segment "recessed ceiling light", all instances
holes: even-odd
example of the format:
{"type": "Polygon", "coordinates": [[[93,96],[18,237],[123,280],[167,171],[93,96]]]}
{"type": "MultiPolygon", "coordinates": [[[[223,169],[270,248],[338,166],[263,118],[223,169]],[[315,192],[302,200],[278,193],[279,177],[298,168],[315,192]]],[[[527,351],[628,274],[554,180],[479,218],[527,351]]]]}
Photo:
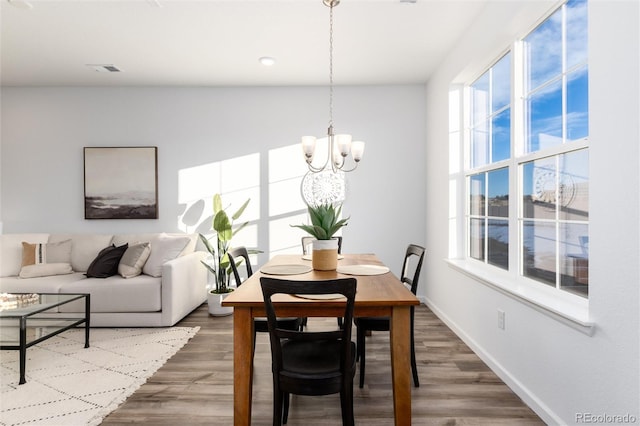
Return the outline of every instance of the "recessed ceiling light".
{"type": "Polygon", "coordinates": [[[262,65],[267,66],[271,66],[275,64],[275,58],[266,56],[264,57],[259,58],[259,61],[262,65]]]}
{"type": "Polygon", "coordinates": [[[8,3],[13,6],[17,8],[24,9],[30,9],[34,8],[32,4],[25,0],[8,0],[8,3]]]}

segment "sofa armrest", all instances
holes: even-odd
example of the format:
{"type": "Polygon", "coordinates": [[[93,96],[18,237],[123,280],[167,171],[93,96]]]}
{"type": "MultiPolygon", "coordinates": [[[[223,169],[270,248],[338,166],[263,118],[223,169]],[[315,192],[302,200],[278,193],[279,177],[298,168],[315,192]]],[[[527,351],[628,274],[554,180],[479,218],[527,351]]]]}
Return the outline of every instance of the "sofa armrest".
{"type": "Polygon", "coordinates": [[[204,302],[207,298],[207,285],[208,271],[201,263],[207,256],[206,252],[198,251],[166,262],[162,267],[162,326],[172,326],[204,302]]]}

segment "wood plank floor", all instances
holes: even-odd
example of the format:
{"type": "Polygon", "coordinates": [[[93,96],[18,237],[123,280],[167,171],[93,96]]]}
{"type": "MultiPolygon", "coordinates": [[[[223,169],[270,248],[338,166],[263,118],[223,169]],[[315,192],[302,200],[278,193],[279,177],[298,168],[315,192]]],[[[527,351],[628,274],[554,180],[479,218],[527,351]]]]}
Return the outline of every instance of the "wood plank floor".
{"type": "MultiPolygon", "coordinates": [[[[162,367],[123,404],[103,421],[102,425],[118,425],[136,423],[160,425],[233,425],[233,368],[232,317],[210,317],[205,303],[177,325],[184,326],[201,326],[200,330],[194,338],[162,367]]],[[[414,425],[544,425],[539,417],[529,408],[449,329],[426,307],[422,305],[416,309],[415,334],[420,387],[412,389],[412,413],[414,425]]],[[[389,346],[389,333],[375,332],[367,340],[367,369],[364,389],[358,388],[357,379],[354,388],[354,407],[356,424],[379,426],[393,425],[393,411],[389,346]]],[[[259,332],[254,363],[254,380],[252,425],[272,425],[272,391],[268,335],[259,332]]],[[[317,397],[292,396],[288,426],[341,425],[339,395],[317,397]]],[[[309,327],[319,328],[336,326],[335,319],[310,319],[309,327]]]]}

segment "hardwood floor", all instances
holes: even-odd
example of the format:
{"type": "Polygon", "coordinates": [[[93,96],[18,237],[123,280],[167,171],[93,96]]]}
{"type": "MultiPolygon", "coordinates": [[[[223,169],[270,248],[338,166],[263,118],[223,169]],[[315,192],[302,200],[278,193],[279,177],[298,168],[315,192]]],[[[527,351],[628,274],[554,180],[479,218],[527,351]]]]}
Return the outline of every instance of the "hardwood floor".
{"type": "MultiPolygon", "coordinates": [[[[103,421],[102,425],[117,425],[135,423],[162,425],[233,425],[233,370],[232,317],[210,317],[205,303],[177,325],[184,326],[201,326],[200,330],[194,338],[162,367],[123,404],[103,421]]],[[[412,388],[412,413],[414,425],[544,425],[540,418],[530,409],[448,328],[426,307],[422,305],[416,309],[415,329],[416,353],[420,382],[420,388],[412,388]]],[[[389,333],[374,332],[367,342],[367,368],[364,389],[357,388],[357,376],[354,386],[354,407],[356,424],[379,426],[393,425],[393,410],[389,346],[389,333]]],[[[268,334],[258,333],[254,366],[252,425],[272,425],[272,388],[268,334]]],[[[292,396],[288,426],[341,425],[339,395],[317,397],[292,396]]],[[[309,319],[309,327],[336,327],[336,320],[332,319],[309,319]]]]}

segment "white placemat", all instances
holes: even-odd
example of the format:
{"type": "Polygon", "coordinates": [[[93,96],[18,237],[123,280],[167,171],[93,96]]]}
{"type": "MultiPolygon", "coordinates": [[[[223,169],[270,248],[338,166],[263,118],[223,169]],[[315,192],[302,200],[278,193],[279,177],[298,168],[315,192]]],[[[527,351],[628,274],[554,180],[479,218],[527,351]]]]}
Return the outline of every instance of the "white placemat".
{"type": "Polygon", "coordinates": [[[296,294],[297,297],[313,300],[325,300],[344,299],[344,295],[337,293],[335,294],[296,294]]]}
{"type": "Polygon", "coordinates": [[[278,265],[266,265],[260,268],[260,272],[265,274],[276,275],[290,275],[303,274],[311,271],[312,270],[311,266],[302,264],[282,264],[278,265]]]}
{"type": "MultiPolygon", "coordinates": [[[[302,256],[303,261],[304,260],[312,260],[312,254],[306,254],[302,256]]],[[[344,255],[338,254],[337,259],[339,260],[344,259],[344,255]]]]}
{"type": "Polygon", "coordinates": [[[375,265],[341,265],[336,268],[338,273],[353,275],[380,275],[389,272],[389,268],[385,266],[375,265]]]}

